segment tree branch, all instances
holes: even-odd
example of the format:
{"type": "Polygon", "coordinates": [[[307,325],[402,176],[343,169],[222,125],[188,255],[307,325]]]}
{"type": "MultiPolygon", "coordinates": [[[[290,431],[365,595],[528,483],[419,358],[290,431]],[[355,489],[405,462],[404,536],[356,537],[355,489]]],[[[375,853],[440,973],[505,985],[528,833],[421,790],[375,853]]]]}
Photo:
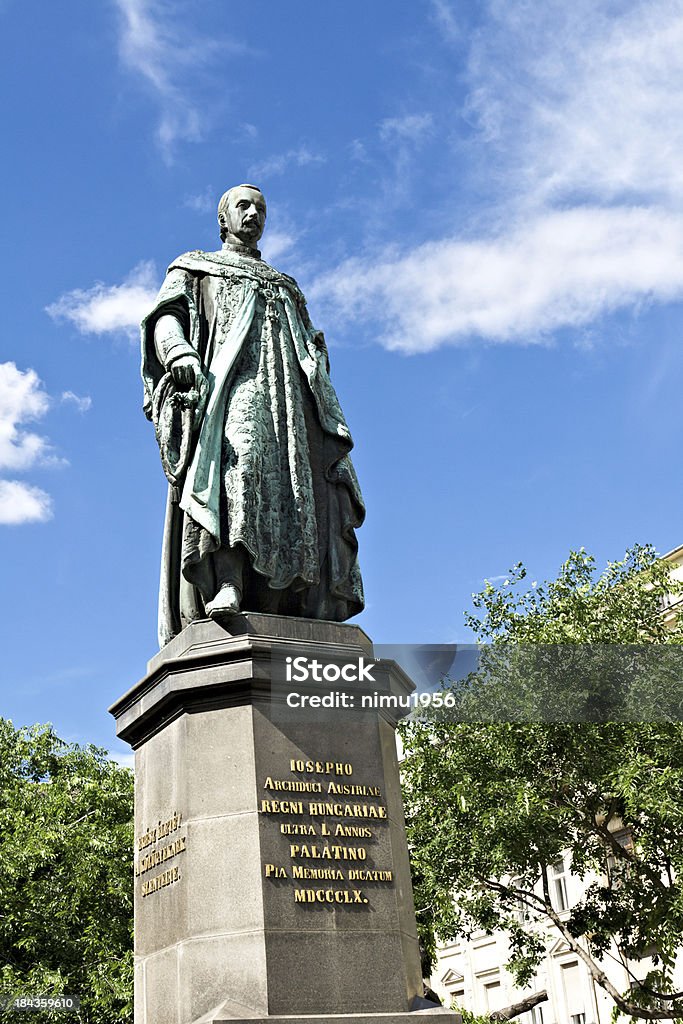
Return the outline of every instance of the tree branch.
{"type": "MultiPolygon", "coordinates": [[[[662,1020],[683,1019],[683,1006],[677,1014],[676,1007],[660,1010],[637,1006],[622,996],[604,972],[571,933],[551,904],[547,867],[541,864],[541,877],[543,886],[544,900],[530,892],[505,885],[490,879],[482,879],[482,883],[492,890],[500,894],[504,892],[513,893],[526,905],[536,910],[540,910],[550,919],[562,936],[571,950],[582,960],[594,980],[610,997],[621,1011],[630,1016],[646,1020],[662,1020]]],[[[676,997],[668,997],[669,1000],[676,997]]]]}
{"type": "Polygon", "coordinates": [[[491,1021],[507,1021],[530,1010],[540,1003],[548,999],[547,991],[543,990],[532,995],[526,997],[522,1000],[505,1008],[495,1011],[489,1014],[491,1021]]]}
{"type": "Polygon", "coordinates": [[[628,958],[617,943],[617,949],[620,955],[618,959],[608,949],[605,954],[608,956],[622,967],[632,980],[643,992],[652,997],[668,1001],[673,1001],[683,999],[683,991],[675,993],[665,993],[651,989],[645,985],[629,967],[627,962],[628,958]]]}
{"type": "MultiPolygon", "coordinates": [[[[622,1012],[631,1016],[646,1020],[662,1020],[683,1019],[683,1006],[680,1013],[674,1013],[675,1008],[659,1010],[641,1007],[624,998],[586,950],[582,948],[556,912],[548,900],[545,912],[561,934],[569,946],[585,964],[594,980],[610,997],[622,1012]]],[[[547,870],[544,869],[544,893],[547,886],[547,870]]]]}

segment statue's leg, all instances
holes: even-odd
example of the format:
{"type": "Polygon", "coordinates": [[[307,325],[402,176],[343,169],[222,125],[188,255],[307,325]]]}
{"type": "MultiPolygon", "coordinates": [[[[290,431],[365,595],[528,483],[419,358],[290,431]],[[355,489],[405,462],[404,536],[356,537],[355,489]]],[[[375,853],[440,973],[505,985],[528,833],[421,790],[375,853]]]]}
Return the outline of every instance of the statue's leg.
{"type": "Polygon", "coordinates": [[[214,599],[206,605],[207,614],[212,618],[219,618],[224,615],[237,613],[240,609],[243,591],[244,549],[240,546],[235,548],[222,547],[213,553],[214,566],[217,585],[217,591],[214,599]]]}

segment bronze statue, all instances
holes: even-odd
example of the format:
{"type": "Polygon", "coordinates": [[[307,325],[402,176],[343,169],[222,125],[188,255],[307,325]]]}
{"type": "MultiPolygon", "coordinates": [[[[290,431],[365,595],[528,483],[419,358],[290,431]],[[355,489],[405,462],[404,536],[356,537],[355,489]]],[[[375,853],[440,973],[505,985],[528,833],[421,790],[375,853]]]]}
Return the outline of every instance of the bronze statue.
{"type": "Polygon", "coordinates": [[[192,251],[172,262],[154,307],[142,324],[142,370],[145,392],[145,412],[154,424],[169,487],[162,560],[159,611],[159,640],[161,647],[191,621],[207,615],[217,619],[245,610],[342,621],[360,612],[364,604],[355,533],[365,517],[363,501],[349,454],[353,443],[330,379],[325,336],[312,327],[302,292],[293,279],[263,263],[257,245],[266,224],[266,203],[261,191],[251,184],[228,189],[217,206],[222,248],[216,252],[192,251]]]}

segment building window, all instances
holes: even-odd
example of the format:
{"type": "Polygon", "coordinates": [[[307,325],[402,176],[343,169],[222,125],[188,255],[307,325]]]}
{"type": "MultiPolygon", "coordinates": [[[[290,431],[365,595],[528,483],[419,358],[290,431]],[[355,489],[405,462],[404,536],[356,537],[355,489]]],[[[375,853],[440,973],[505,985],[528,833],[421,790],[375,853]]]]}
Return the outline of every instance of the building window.
{"type": "Polygon", "coordinates": [[[582,968],[577,961],[561,964],[561,972],[567,1016],[571,1024],[585,1024],[584,980],[582,974],[582,968]]]}
{"type": "Polygon", "coordinates": [[[551,894],[553,905],[558,912],[566,911],[569,907],[569,902],[567,892],[567,874],[564,857],[562,857],[553,864],[551,869],[552,875],[551,894]]]}
{"type": "MultiPolygon", "coordinates": [[[[517,920],[521,923],[524,923],[531,919],[530,911],[524,900],[520,897],[515,897],[512,912],[517,920]]],[[[510,886],[512,890],[517,890],[522,888],[522,880],[520,876],[511,877],[510,886]]]]}
{"type": "Polygon", "coordinates": [[[475,1011],[492,1011],[500,1009],[505,1005],[504,992],[498,969],[482,972],[476,975],[476,1000],[475,1011]]]}
{"type": "Polygon", "coordinates": [[[502,994],[501,989],[501,985],[499,981],[495,981],[484,984],[484,988],[486,997],[486,1010],[494,1010],[499,1008],[500,999],[502,994]]]}
{"type": "Polygon", "coordinates": [[[543,1017],[543,1009],[540,1005],[532,1008],[529,1012],[529,1024],[544,1024],[543,1017]]]}

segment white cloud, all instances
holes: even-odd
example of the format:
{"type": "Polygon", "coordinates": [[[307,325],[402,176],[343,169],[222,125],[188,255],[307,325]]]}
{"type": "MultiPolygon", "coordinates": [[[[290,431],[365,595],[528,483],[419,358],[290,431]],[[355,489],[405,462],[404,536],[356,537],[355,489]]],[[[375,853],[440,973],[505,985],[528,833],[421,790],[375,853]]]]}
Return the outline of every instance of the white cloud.
{"type": "Polygon", "coordinates": [[[197,213],[202,214],[206,214],[215,210],[217,206],[217,199],[214,195],[213,186],[207,186],[201,193],[188,195],[183,201],[183,205],[197,213]]]}
{"type": "Polygon", "coordinates": [[[384,147],[393,173],[384,179],[381,186],[382,202],[385,207],[401,207],[412,192],[415,172],[419,165],[418,161],[419,153],[423,143],[433,134],[433,116],[429,113],[422,113],[384,119],[379,125],[379,138],[384,147]]]}
{"type": "Polygon", "coordinates": [[[70,390],[61,393],[61,401],[64,403],[72,403],[80,413],[84,413],[92,407],[92,398],[89,396],[80,396],[70,390]]]}
{"type": "Polygon", "coordinates": [[[516,184],[537,200],[573,200],[577,194],[611,201],[628,197],[673,197],[679,203],[682,193],[680,168],[683,157],[683,67],[679,58],[683,42],[683,6],[679,1],[627,2],[616,7],[607,0],[577,0],[571,5],[555,0],[543,3],[494,5],[495,20],[475,46],[471,58],[472,89],[470,111],[507,157],[504,172],[514,171],[516,184]]]}
{"type": "Polygon", "coordinates": [[[44,522],[52,518],[52,503],[48,494],[37,487],[15,480],[0,480],[0,525],[19,525],[32,522],[44,522]]]}
{"type": "Polygon", "coordinates": [[[302,145],[297,148],[291,149],[283,153],[274,155],[252,165],[249,169],[248,173],[250,177],[270,177],[284,173],[291,166],[301,167],[316,164],[323,164],[327,157],[313,151],[307,145],[302,145]]]}
{"type": "Polygon", "coordinates": [[[101,334],[115,332],[124,332],[132,337],[137,337],[141,320],[153,305],[158,291],[157,275],[153,262],[145,261],[137,265],[121,285],[109,285],[99,282],[89,289],[76,289],[67,293],[45,309],[53,319],[65,319],[73,322],[81,333],[101,334]]]}
{"type": "Polygon", "coordinates": [[[445,37],[451,41],[460,41],[462,35],[453,9],[447,0],[432,0],[432,17],[445,37]]]}
{"type": "MultiPolygon", "coordinates": [[[[60,462],[51,454],[51,446],[45,437],[24,429],[25,423],[44,417],[50,406],[50,400],[37,374],[31,369],[22,371],[12,362],[0,363],[0,470],[26,471],[38,465],[53,464],[60,462]]],[[[17,525],[30,522],[42,522],[52,518],[52,504],[49,495],[37,487],[20,481],[0,479],[0,525],[17,525]]]]}
{"type": "MultiPolygon", "coordinates": [[[[353,311],[378,323],[378,336],[386,346],[413,353],[477,338],[500,342],[537,342],[558,328],[584,326],[615,310],[683,298],[683,62],[683,2],[676,0],[623,1],[619,6],[612,0],[537,0],[523,4],[489,0],[480,29],[473,36],[467,71],[470,88],[465,113],[474,128],[474,137],[467,140],[467,154],[486,208],[475,234],[450,226],[445,209],[443,237],[402,252],[376,252],[344,262],[315,281],[311,293],[342,321],[353,311]]],[[[426,137],[433,125],[414,116],[386,120],[379,129],[385,143],[394,139],[398,150],[426,137]]],[[[435,0],[433,16],[448,16],[451,7],[435,0]]]]}
{"type": "Polygon", "coordinates": [[[648,208],[584,208],[544,212],[505,233],[487,239],[471,241],[448,240],[426,244],[405,255],[373,264],[354,258],[315,281],[309,295],[331,315],[347,322],[354,317],[366,319],[380,313],[385,346],[411,353],[428,351],[447,343],[457,343],[476,337],[497,341],[537,342],[557,327],[583,325],[605,313],[638,302],[673,299],[683,293],[683,217],[648,208]]]}
{"type": "Polygon", "coordinates": [[[161,116],[157,131],[158,140],[167,155],[175,140],[197,141],[201,134],[199,113],[173,76],[186,64],[192,47],[185,49],[180,35],[174,35],[175,19],[159,0],[115,0],[121,14],[120,54],[124,63],[132,70],[144,77],[157,95],[161,108],[161,116]]]}
{"type": "Polygon", "coordinates": [[[49,460],[50,447],[47,439],[33,432],[24,430],[22,424],[43,417],[49,409],[50,400],[34,370],[20,371],[13,362],[0,363],[0,469],[25,470],[42,461],[49,460]]]}
{"type": "Polygon", "coordinates": [[[365,143],[359,139],[354,139],[350,144],[350,154],[352,159],[361,163],[366,163],[370,162],[365,143]]]}
{"type": "Polygon", "coordinates": [[[297,236],[290,232],[283,230],[274,230],[266,233],[260,247],[264,259],[268,262],[276,261],[284,255],[290,252],[293,248],[297,240],[297,236]]]}
{"type": "Polygon", "coordinates": [[[172,0],[114,0],[120,14],[119,48],[122,61],[130,70],[144,79],[159,102],[160,110],[157,138],[165,157],[170,161],[174,145],[179,141],[199,141],[203,134],[204,121],[197,99],[197,84],[215,62],[225,60],[227,56],[254,53],[248,47],[231,39],[200,37],[192,30],[192,10],[184,9],[172,0]]]}
{"type": "Polygon", "coordinates": [[[401,142],[419,143],[425,137],[431,133],[434,119],[430,113],[422,113],[384,119],[379,126],[379,133],[381,141],[390,143],[401,142]]]}

